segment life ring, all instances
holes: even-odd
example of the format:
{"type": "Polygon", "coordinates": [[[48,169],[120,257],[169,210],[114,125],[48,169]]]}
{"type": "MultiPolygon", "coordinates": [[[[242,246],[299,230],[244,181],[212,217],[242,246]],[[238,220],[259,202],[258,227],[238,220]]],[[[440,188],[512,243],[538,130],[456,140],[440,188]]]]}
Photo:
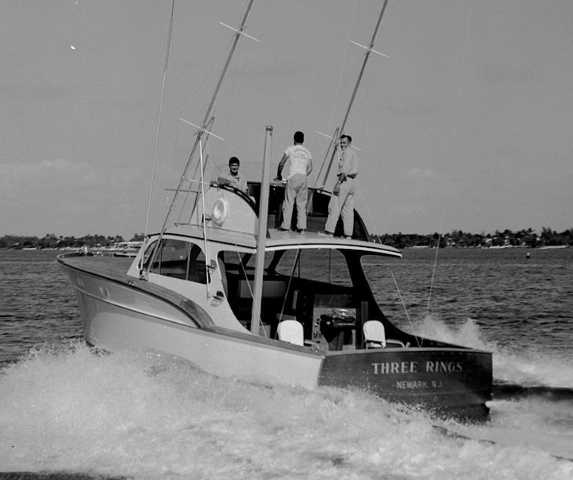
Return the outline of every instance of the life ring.
{"type": "Polygon", "coordinates": [[[228,216],[229,212],[229,204],[227,200],[223,198],[218,198],[213,204],[211,216],[211,220],[218,226],[222,226],[228,216]]]}

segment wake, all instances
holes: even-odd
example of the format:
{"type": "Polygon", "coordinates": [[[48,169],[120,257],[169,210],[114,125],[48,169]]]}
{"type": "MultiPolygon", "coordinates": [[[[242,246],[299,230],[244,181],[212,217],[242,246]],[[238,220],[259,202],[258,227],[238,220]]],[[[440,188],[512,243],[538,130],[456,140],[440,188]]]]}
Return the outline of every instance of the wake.
{"type": "Polygon", "coordinates": [[[46,471],[54,478],[126,477],[143,478],[215,478],[260,479],[273,477],[378,479],[382,476],[406,479],[448,477],[474,480],[498,477],[499,470],[506,472],[505,478],[534,479],[540,478],[569,479],[573,474],[573,463],[561,459],[571,457],[565,447],[572,443],[570,425],[562,424],[572,414],[567,402],[558,403],[532,399],[491,402],[492,417],[486,424],[468,424],[436,420],[427,413],[387,402],[364,392],[325,388],[312,391],[256,385],[207,375],[182,362],[161,356],[129,352],[99,356],[82,344],[36,349],[30,355],[0,372],[0,466],[24,479],[46,478],[46,471]],[[536,437],[537,443],[522,441],[536,437]]]}

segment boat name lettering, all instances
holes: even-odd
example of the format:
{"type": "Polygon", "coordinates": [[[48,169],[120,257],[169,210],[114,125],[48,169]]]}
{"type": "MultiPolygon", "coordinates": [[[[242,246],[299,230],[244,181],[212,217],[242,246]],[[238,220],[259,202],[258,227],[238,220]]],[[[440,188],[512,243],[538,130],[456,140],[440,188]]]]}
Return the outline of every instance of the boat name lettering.
{"type": "Polygon", "coordinates": [[[404,373],[416,373],[419,371],[418,366],[418,362],[412,361],[409,362],[403,361],[401,362],[379,362],[372,363],[374,370],[375,375],[395,374],[404,373]]]}
{"type": "Polygon", "coordinates": [[[425,371],[429,373],[439,373],[446,374],[459,373],[463,372],[463,366],[461,362],[441,361],[425,361],[425,371]]]}
{"type": "Polygon", "coordinates": [[[419,362],[413,361],[389,362],[375,362],[371,363],[374,375],[406,374],[419,372],[445,374],[448,375],[463,372],[463,366],[461,362],[443,361],[431,361],[429,360],[424,363],[424,368],[420,369],[419,362]]]}
{"type": "Polygon", "coordinates": [[[429,388],[427,382],[418,380],[415,380],[411,381],[397,381],[396,384],[396,388],[399,389],[425,389],[429,388]]]}

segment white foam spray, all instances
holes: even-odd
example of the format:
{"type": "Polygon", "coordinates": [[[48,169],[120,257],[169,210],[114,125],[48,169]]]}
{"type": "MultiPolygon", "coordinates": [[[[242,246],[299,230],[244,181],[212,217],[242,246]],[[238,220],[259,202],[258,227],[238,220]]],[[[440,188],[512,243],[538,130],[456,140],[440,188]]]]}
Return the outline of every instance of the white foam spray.
{"type": "Polygon", "coordinates": [[[423,413],[397,407],[364,393],[325,388],[314,391],[260,386],[210,376],[195,370],[186,363],[160,357],[133,353],[99,356],[79,344],[62,349],[42,349],[3,371],[0,377],[0,465],[7,471],[69,471],[148,478],[260,479],[265,478],[344,478],[367,479],[394,478],[488,479],[493,478],[536,479],[540,478],[567,479],[573,475],[573,463],[559,460],[540,449],[527,446],[505,446],[445,436],[434,428],[434,421],[423,413]]]}

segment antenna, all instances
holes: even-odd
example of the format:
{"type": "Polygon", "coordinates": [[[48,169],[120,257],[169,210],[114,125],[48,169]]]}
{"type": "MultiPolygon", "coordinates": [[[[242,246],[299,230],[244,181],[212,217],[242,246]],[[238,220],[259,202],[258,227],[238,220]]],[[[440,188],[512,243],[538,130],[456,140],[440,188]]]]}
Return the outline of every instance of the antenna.
{"type": "Polygon", "coordinates": [[[433,290],[434,282],[436,275],[438,263],[438,258],[441,241],[442,236],[441,232],[438,236],[437,242],[435,248],[436,249],[435,254],[434,261],[430,283],[427,304],[427,314],[431,316],[431,302],[433,290]]]}
{"type": "MultiPolygon", "coordinates": [[[[162,74],[159,105],[156,122],[154,146],[154,160],[151,180],[148,193],[145,224],[144,231],[144,239],[146,239],[148,232],[150,219],[151,205],[153,194],[153,187],[157,173],[157,167],[159,159],[159,140],[161,129],[161,123],[163,107],[165,100],[165,93],[168,68],[173,32],[174,18],[175,0],[171,1],[171,10],[168,31],[166,49],[162,74]]],[[[138,268],[141,273],[142,269],[143,256],[142,255],[138,268]]]]}

